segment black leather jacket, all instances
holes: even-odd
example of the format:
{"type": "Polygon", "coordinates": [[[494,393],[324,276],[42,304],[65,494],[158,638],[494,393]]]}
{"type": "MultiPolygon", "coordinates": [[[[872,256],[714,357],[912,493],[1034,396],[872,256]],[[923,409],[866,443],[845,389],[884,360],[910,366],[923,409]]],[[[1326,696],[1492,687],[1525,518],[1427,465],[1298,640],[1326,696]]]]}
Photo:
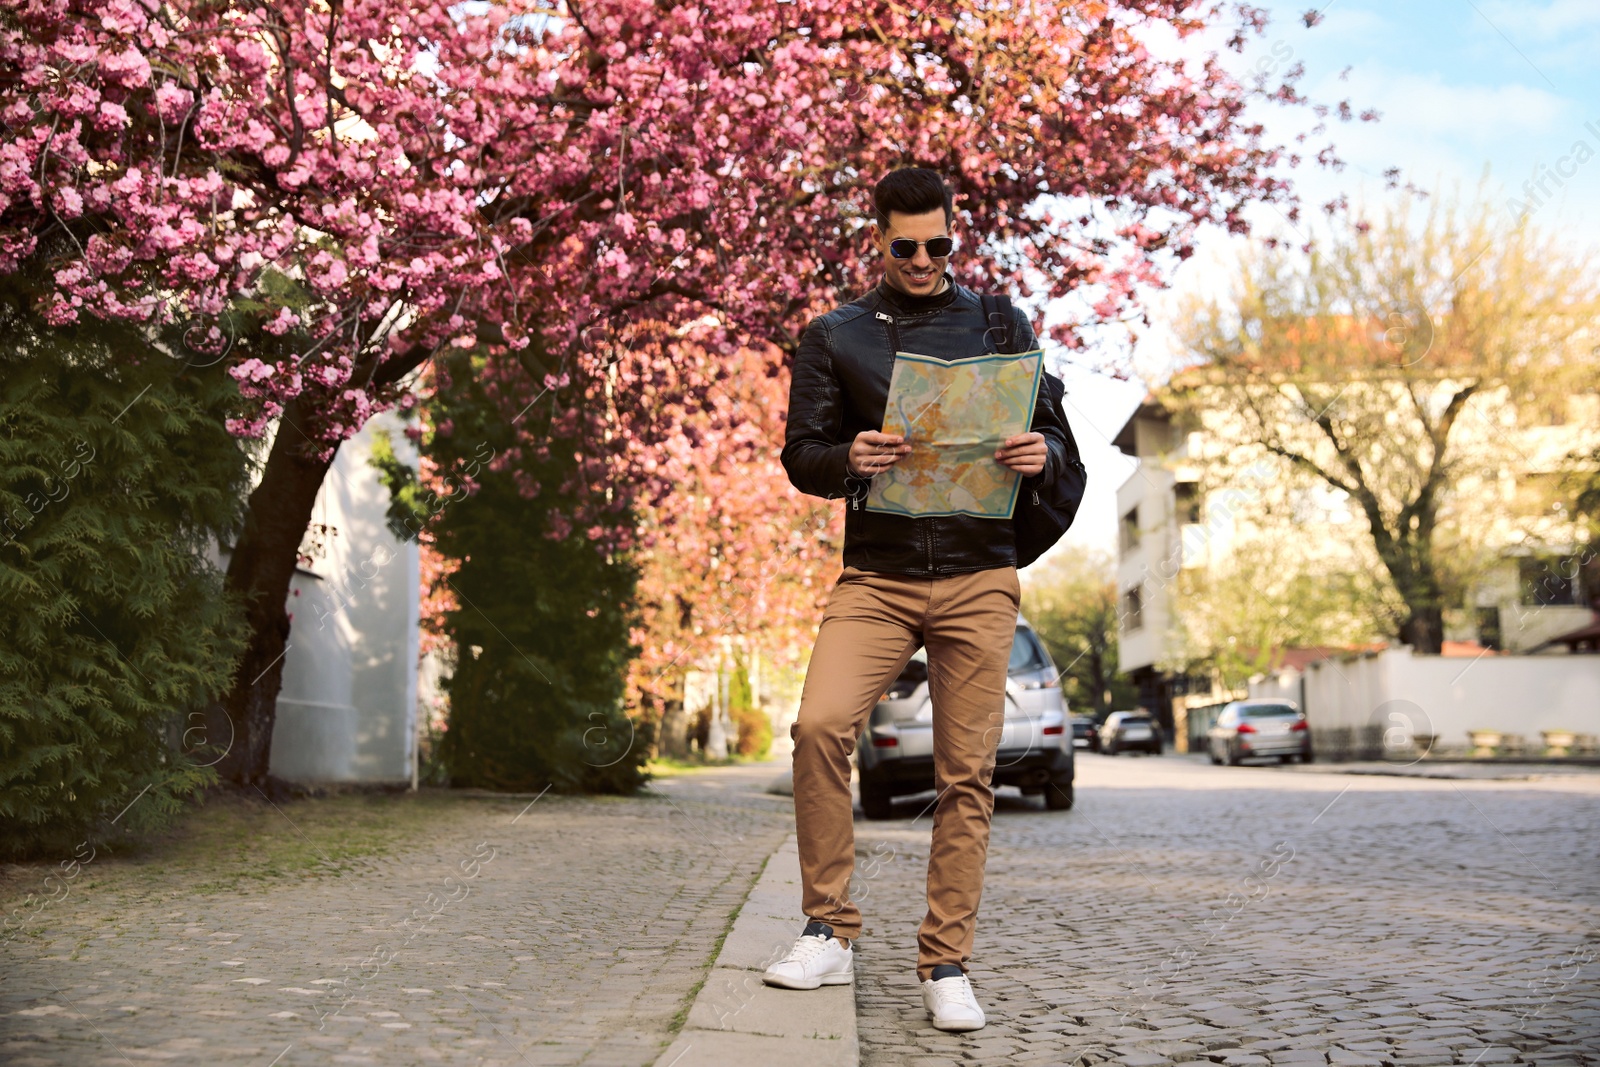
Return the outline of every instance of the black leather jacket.
{"type": "MultiPolygon", "coordinates": [[[[847,497],[843,565],[916,577],[945,576],[1016,564],[1012,521],[961,515],[919,518],[865,510],[864,499],[871,480],[847,473],[848,448],[860,431],[882,429],[894,356],[888,329],[880,314],[894,317],[903,350],[950,360],[999,350],[998,339],[985,331],[979,296],[946,274],[950,286],[932,297],[914,297],[894,289],[885,281],[859,298],[811,321],[804,331],[794,360],[782,462],[794,487],[807,494],[828,498],[847,497]]],[[[1023,478],[1023,493],[1051,483],[1068,463],[1067,437],[1041,387],[1030,429],[1044,434],[1049,452],[1043,472],[1023,478]]],[[[1035,348],[1035,335],[1023,312],[1013,306],[1013,352],[1035,348]]]]}

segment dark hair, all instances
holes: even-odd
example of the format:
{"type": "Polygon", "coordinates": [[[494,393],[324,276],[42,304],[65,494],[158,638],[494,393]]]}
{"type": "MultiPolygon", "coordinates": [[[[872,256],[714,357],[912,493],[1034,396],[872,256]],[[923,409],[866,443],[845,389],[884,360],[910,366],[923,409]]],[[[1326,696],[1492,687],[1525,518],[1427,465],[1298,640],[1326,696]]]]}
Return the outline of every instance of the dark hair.
{"type": "Polygon", "coordinates": [[[927,168],[907,167],[892,171],[881,179],[873,189],[874,216],[881,231],[888,232],[890,211],[896,211],[910,215],[924,214],[942,207],[947,228],[953,218],[953,195],[938,172],[927,168]]]}

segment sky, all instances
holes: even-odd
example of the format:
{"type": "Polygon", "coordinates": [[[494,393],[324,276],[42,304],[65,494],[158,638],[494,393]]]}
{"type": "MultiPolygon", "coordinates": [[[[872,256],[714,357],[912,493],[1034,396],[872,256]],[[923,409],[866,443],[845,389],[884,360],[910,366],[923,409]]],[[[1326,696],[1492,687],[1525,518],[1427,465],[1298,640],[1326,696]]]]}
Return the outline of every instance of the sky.
{"type": "MultiPolygon", "coordinates": [[[[1309,29],[1302,20],[1312,1],[1256,0],[1273,15],[1267,32],[1230,61],[1239,72],[1305,63],[1301,92],[1329,105],[1347,98],[1356,112],[1375,107],[1382,115],[1379,123],[1330,123],[1329,132],[1347,167],[1338,174],[1302,166],[1293,178],[1308,209],[1344,192],[1355,203],[1384,197],[1382,173],[1393,166],[1420,188],[1473,195],[1488,168],[1491,202],[1510,219],[1526,208],[1533,223],[1558,230],[1583,247],[1600,248],[1600,0],[1338,0],[1318,4],[1323,20],[1309,29]],[[1536,202],[1522,189],[1532,182],[1536,202]]],[[[1066,409],[1089,472],[1088,490],[1077,520],[1056,551],[1073,552],[1089,546],[1114,556],[1116,537],[1115,490],[1132,472],[1134,463],[1108,444],[1148,390],[1144,381],[1119,381],[1052,360],[1067,384],[1066,409]]],[[[1195,256],[1173,273],[1171,291],[1150,294],[1149,306],[1158,323],[1182,292],[1209,291],[1226,282],[1224,264],[1234,253],[1233,240],[1219,231],[1205,235],[1195,256]]],[[[1172,345],[1159,327],[1141,339],[1134,362],[1143,368],[1170,365],[1172,345]]],[[[1288,143],[1306,120],[1283,108],[1264,106],[1256,113],[1280,143],[1288,143]]],[[[1294,236],[1283,218],[1269,209],[1252,216],[1258,231],[1294,236]]]]}

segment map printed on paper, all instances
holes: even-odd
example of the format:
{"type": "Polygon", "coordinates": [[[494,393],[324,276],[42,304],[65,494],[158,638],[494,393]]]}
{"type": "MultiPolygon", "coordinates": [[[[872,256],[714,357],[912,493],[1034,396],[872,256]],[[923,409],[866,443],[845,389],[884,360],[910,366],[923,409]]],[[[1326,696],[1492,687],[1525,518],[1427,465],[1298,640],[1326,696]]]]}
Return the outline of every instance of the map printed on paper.
{"type": "Polygon", "coordinates": [[[1029,431],[1043,370],[1042,348],[1019,354],[989,354],[951,361],[905,352],[896,353],[882,433],[902,435],[912,449],[889,469],[873,477],[866,500],[866,510],[920,517],[963,515],[993,518],[1011,518],[1022,476],[993,458],[1003,440],[1029,431]]]}

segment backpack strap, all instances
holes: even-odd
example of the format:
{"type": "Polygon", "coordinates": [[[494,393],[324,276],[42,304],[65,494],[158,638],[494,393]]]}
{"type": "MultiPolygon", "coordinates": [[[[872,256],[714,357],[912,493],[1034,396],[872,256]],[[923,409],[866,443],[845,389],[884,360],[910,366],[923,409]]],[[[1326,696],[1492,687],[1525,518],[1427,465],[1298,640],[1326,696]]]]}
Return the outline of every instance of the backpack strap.
{"type": "Polygon", "coordinates": [[[1013,325],[1010,296],[1003,294],[981,294],[980,299],[986,325],[986,342],[995,336],[995,331],[999,330],[999,339],[995,351],[1009,354],[1014,352],[1012,330],[1013,325]]]}

